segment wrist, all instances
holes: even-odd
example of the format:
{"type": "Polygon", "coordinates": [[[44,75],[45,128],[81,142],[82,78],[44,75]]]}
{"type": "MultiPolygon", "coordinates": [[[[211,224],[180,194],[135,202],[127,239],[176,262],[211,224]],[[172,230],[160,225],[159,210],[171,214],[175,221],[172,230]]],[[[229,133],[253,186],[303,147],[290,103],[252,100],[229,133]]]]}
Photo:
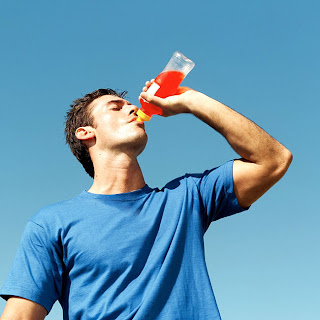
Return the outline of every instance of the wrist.
{"type": "Polygon", "coordinates": [[[200,92],[191,90],[187,92],[186,93],[184,105],[186,109],[186,113],[190,113],[194,115],[195,115],[200,111],[202,110],[204,106],[208,104],[208,99],[212,100],[212,99],[200,92]]]}

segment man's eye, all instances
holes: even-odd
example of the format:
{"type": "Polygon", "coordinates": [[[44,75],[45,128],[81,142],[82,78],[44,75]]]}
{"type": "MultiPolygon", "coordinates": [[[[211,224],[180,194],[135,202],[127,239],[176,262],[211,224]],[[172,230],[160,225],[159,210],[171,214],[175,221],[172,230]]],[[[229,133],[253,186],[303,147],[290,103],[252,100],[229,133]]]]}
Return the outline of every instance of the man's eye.
{"type": "Polygon", "coordinates": [[[121,110],[121,107],[115,107],[117,106],[111,108],[111,110],[113,110],[117,111],[121,110]]]}

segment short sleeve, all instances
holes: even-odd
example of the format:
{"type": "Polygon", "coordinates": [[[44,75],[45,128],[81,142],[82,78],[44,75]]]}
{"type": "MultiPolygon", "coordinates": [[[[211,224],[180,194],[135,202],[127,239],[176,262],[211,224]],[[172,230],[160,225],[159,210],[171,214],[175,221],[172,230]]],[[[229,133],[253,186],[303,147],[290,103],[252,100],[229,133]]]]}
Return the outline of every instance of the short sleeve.
{"type": "Polygon", "coordinates": [[[205,230],[207,230],[211,222],[234,214],[249,209],[247,208],[242,208],[239,204],[233,189],[233,160],[211,170],[207,170],[202,174],[195,178],[202,206],[202,210],[205,230]]]}
{"type": "Polygon", "coordinates": [[[5,283],[1,289],[0,296],[6,300],[11,296],[18,296],[35,302],[43,306],[49,313],[56,300],[58,300],[61,294],[63,266],[62,265],[62,254],[58,246],[50,241],[46,231],[43,227],[31,221],[28,221],[22,236],[18,250],[9,274],[5,283]]]}

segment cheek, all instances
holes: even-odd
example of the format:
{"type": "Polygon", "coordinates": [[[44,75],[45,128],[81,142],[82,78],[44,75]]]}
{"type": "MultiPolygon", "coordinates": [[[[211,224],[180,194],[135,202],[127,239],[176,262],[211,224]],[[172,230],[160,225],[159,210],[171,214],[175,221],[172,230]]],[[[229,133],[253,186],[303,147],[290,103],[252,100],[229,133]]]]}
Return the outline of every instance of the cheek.
{"type": "Polygon", "coordinates": [[[112,140],[118,135],[119,127],[116,123],[115,121],[99,121],[99,123],[96,129],[96,137],[98,142],[101,141],[101,142],[104,141],[112,140]]]}
{"type": "Polygon", "coordinates": [[[106,135],[109,135],[114,133],[118,131],[120,126],[120,121],[116,117],[112,117],[109,115],[105,115],[104,117],[100,119],[98,129],[100,129],[100,131],[106,135]]]}

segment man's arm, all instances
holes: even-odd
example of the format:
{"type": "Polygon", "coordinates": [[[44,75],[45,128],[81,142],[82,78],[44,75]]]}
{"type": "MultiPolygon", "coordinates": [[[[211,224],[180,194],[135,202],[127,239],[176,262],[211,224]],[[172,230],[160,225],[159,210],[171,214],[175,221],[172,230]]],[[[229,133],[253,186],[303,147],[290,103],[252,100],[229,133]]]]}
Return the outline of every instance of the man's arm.
{"type": "MultiPolygon", "coordinates": [[[[245,208],[251,205],[276,183],[286,172],[292,160],[292,156],[291,152],[257,125],[245,117],[230,108],[215,100],[199,92],[193,90],[189,90],[181,94],[163,99],[156,97],[145,92],[141,93],[141,97],[150,102],[162,108],[164,112],[164,116],[169,116],[181,113],[191,113],[206,123],[225,137],[231,146],[242,158],[234,162],[233,170],[234,190],[240,205],[245,208]]],[[[144,90],[151,84],[148,81],[144,90]]]]}
{"type": "Polygon", "coordinates": [[[17,297],[12,297],[8,299],[2,315],[1,314],[0,320],[43,320],[48,314],[46,309],[42,306],[32,301],[23,298],[17,297]]]}

